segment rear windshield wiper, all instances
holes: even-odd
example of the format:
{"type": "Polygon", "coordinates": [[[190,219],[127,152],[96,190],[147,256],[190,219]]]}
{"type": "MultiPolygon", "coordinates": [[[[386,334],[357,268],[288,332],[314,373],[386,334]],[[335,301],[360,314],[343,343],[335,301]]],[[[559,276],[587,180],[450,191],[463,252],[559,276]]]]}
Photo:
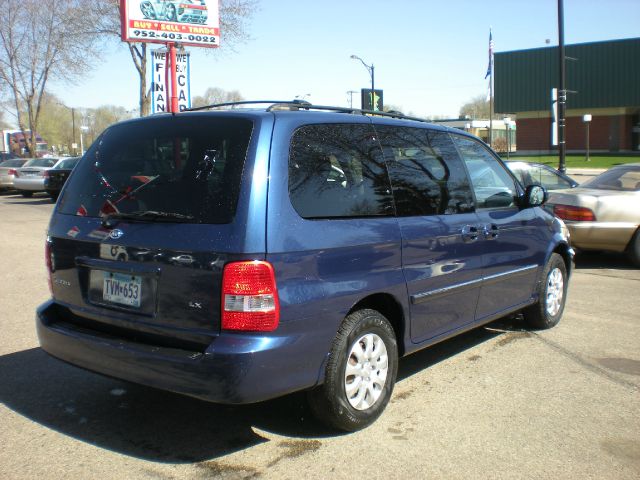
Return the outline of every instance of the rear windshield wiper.
{"type": "Polygon", "coordinates": [[[128,213],[119,212],[106,215],[102,221],[103,226],[108,227],[116,226],[118,220],[123,220],[147,222],[188,222],[193,221],[195,217],[191,215],[187,215],[171,212],[165,212],[159,211],[148,210],[144,211],[136,211],[128,213]]]}

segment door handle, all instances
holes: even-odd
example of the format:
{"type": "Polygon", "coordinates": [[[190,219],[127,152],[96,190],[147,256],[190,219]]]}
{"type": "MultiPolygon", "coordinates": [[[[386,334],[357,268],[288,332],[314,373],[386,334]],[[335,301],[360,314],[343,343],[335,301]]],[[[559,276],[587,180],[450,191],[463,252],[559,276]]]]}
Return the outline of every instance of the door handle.
{"type": "Polygon", "coordinates": [[[499,227],[495,224],[485,224],[483,227],[483,234],[486,240],[494,240],[498,238],[499,234],[499,227]]]}
{"type": "Polygon", "coordinates": [[[475,226],[470,225],[466,225],[461,229],[461,233],[463,242],[467,243],[471,243],[477,241],[479,236],[479,229],[475,226]]]}

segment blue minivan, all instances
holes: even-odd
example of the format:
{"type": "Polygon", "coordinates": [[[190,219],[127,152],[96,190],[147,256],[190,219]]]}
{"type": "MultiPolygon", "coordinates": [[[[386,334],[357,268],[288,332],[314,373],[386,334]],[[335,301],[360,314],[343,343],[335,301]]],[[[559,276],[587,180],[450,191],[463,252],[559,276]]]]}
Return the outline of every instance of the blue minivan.
{"type": "Polygon", "coordinates": [[[46,252],[52,298],[37,309],[37,329],[42,348],[56,358],[100,374],[221,403],[240,404],[262,401],[305,389],[314,415],[334,428],[352,431],[368,426],[381,414],[393,393],[399,358],[501,317],[521,311],[531,328],[550,328],[558,322],[563,312],[573,257],[565,224],[540,207],[547,193],[537,184],[524,189],[489,147],[470,134],[402,116],[318,106],[296,101],[227,109],[216,106],[198,111],[148,117],[114,124],[97,139],[74,170],[61,193],[48,229],[46,252]]]}

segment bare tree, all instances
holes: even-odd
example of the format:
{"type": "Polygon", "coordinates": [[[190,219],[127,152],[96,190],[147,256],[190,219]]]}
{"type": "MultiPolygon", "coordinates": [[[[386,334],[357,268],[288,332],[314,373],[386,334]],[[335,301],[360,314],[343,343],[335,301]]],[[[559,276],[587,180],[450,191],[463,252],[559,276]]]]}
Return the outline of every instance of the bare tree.
{"type": "Polygon", "coordinates": [[[47,82],[54,77],[69,82],[88,68],[86,53],[95,37],[88,34],[92,17],[87,13],[86,2],[79,0],[2,0],[3,19],[0,23],[0,78],[5,84],[10,93],[19,129],[24,133],[30,153],[35,152],[35,136],[38,128],[47,82]]]}
{"type": "Polygon", "coordinates": [[[489,119],[489,102],[486,97],[487,96],[482,94],[474,97],[460,108],[460,114],[462,117],[467,116],[472,119],[489,119]]]}
{"type": "Polygon", "coordinates": [[[237,90],[229,91],[216,87],[208,87],[202,96],[195,96],[192,101],[192,105],[195,107],[217,104],[222,103],[243,101],[244,97],[237,90]]]}
{"type": "MultiPolygon", "coordinates": [[[[222,48],[233,50],[236,45],[245,41],[249,38],[247,31],[247,23],[258,7],[258,0],[219,0],[220,27],[222,40],[222,48]]],[[[147,43],[126,42],[139,78],[139,102],[140,116],[145,116],[149,114],[150,110],[151,90],[147,78],[147,70],[149,49],[147,43]]],[[[116,0],[97,0],[93,8],[99,15],[101,19],[96,25],[95,31],[99,34],[107,33],[117,38],[121,38],[121,23],[120,2],[116,0]]]]}

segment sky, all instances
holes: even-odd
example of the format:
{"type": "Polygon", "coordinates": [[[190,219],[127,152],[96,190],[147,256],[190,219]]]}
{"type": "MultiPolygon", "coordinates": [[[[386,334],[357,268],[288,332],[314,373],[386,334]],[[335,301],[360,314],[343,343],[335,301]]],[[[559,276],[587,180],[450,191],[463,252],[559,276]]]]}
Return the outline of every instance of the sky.
{"type": "MultiPolygon", "coordinates": [[[[209,86],[238,91],[247,99],[287,100],[299,96],[319,105],[349,106],[349,92],[371,87],[371,79],[366,67],[349,56],[356,55],[375,67],[375,88],[384,90],[384,103],[416,116],[457,118],[461,106],[473,98],[487,93],[488,81],[484,79],[488,63],[488,35],[491,27],[497,52],[558,45],[557,0],[341,0],[260,0],[260,5],[247,25],[249,40],[233,49],[225,48],[223,30],[219,49],[188,47],[191,57],[191,96],[202,95],[209,86]]],[[[96,67],[75,84],[54,83],[51,89],[68,107],[93,108],[106,104],[117,105],[133,110],[138,106],[138,77],[125,44],[115,41],[100,46],[90,53],[96,57],[96,67]]],[[[640,37],[640,0],[564,0],[565,44],[640,37]]],[[[359,92],[353,95],[353,107],[360,108],[359,92]]]]}

